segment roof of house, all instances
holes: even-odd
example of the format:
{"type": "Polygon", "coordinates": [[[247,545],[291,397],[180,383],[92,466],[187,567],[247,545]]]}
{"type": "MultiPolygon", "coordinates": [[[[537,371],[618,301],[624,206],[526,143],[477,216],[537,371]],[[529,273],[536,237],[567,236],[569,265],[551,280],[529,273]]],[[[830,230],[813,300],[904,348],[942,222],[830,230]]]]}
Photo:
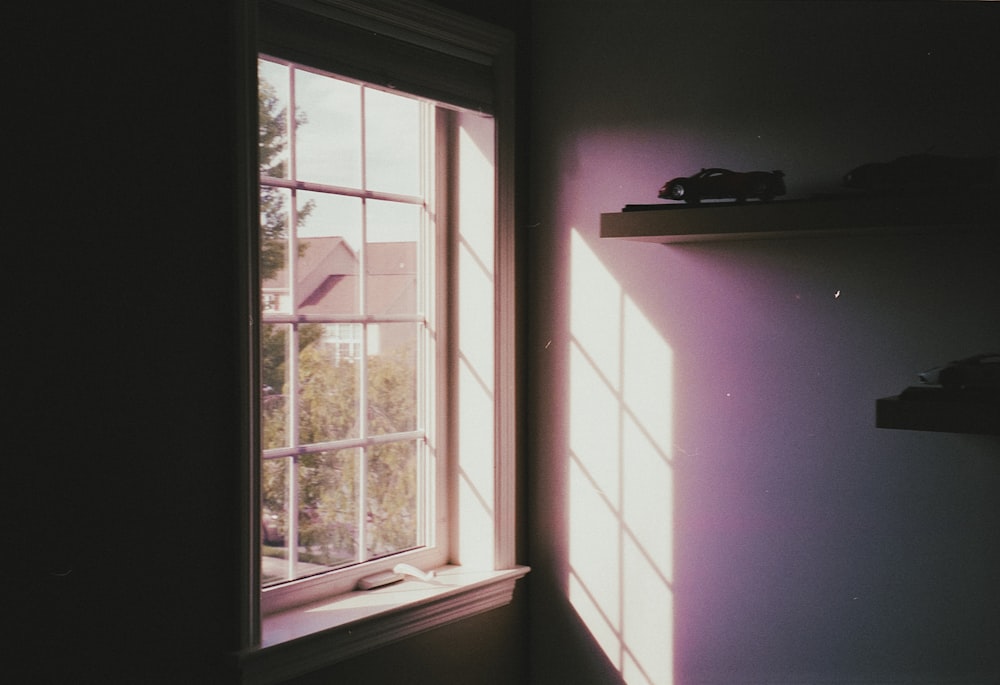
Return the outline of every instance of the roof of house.
{"type": "MultiPolygon", "coordinates": [[[[300,242],[301,250],[296,266],[296,288],[298,312],[304,314],[340,315],[358,313],[358,255],[342,237],[303,238],[300,242]]],[[[416,312],[416,278],[417,274],[416,243],[412,242],[367,243],[365,256],[368,268],[367,297],[366,313],[378,315],[416,312]]],[[[263,283],[264,289],[287,289],[288,273],[284,269],[263,283]]]]}

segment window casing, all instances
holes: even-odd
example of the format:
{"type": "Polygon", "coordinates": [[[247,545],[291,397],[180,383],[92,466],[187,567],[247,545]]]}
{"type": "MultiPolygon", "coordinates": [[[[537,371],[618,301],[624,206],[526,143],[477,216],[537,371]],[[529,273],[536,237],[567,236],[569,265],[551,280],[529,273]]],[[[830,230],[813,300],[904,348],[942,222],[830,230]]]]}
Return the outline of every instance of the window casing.
{"type": "MultiPolygon", "coordinates": [[[[271,66],[322,79],[331,78],[377,95],[413,93],[421,109],[421,181],[416,189],[376,188],[362,176],[358,183],[291,170],[253,174],[253,187],[283,195],[288,212],[284,283],[265,263],[263,236],[253,237],[248,248],[251,326],[248,395],[251,456],[243,479],[250,498],[245,509],[245,627],[239,665],[245,682],[276,682],[411,634],[509,602],[516,579],[528,571],[515,561],[515,493],[513,145],[512,39],[506,32],[411,0],[261,0],[256,21],[257,40],[247,66],[262,54],[271,66]],[[298,567],[316,559],[290,561],[310,517],[275,515],[273,493],[263,484],[268,470],[284,472],[283,497],[309,504],[295,470],[337,454],[359,471],[381,445],[406,445],[414,469],[413,509],[434,513],[413,527],[409,543],[385,548],[356,543],[351,560],[323,560],[328,568],[298,567]],[[295,268],[308,261],[297,242],[296,212],[307,209],[306,233],[319,227],[322,210],[307,208],[334,199],[359,205],[361,233],[347,251],[365,281],[367,263],[393,264],[379,258],[368,235],[371,208],[409,206],[416,211],[419,237],[408,249],[425,280],[414,292],[413,305],[402,310],[368,307],[371,286],[355,279],[355,312],[323,310],[324,295],[341,289],[350,273],[325,273],[306,296],[297,293],[295,268]],[[309,337],[324,349],[329,366],[354,365],[359,425],[346,433],[302,440],[302,408],[281,408],[278,423],[264,414],[304,391],[301,339],[309,337]],[[368,360],[394,347],[391,328],[409,329],[412,391],[418,408],[403,426],[365,399],[368,360]],[[391,568],[400,561],[440,572],[433,583],[403,582],[396,595],[352,592],[359,576],[391,568]],[[276,331],[286,358],[278,381],[265,382],[263,333],[276,331]],[[274,578],[262,576],[261,545],[286,548],[274,578]],[[359,37],[383,41],[374,47],[358,43],[359,37]],[[274,427],[282,424],[286,434],[276,439],[274,427]]],[[[345,516],[362,529],[369,521],[364,505],[345,516]]],[[[310,125],[287,121],[291,135],[310,125]]]]}

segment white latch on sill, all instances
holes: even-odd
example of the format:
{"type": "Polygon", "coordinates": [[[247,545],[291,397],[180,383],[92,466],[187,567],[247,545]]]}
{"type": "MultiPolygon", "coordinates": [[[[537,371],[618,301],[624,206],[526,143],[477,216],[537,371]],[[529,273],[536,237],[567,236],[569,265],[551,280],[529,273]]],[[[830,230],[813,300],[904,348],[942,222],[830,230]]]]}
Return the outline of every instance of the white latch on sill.
{"type": "Polygon", "coordinates": [[[393,567],[392,571],[384,571],[361,578],[358,583],[359,590],[369,590],[395,583],[403,580],[405,576],[411,576],[420,580],[427,581],[431,581],[434,577],[434,571],[424,572],[409,564],[401,563],[393,567]]]}

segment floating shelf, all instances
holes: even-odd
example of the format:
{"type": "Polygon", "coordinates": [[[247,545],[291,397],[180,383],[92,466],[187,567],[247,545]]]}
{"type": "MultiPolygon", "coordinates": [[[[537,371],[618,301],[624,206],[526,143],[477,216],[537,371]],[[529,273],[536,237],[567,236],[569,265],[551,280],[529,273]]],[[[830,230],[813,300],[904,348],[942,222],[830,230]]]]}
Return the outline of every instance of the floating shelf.
{"type": "Polygon", "coordinates": [[[622,212],[601,214],[601,238],[615,238],[668,244],[711,241],[813,237],[862,233],[935,232],[951,229],[1000,228],[1000,190],[991,192],[954,194],[950,197],[929,197],[925,195],[863,195],[845,194],[806,199],[769,202],[752,201],[741,204],[730,202],[705,203],[697,206],[679,204],[627,205],[622,212]]]}
{"type": "Polygon", "coordinates": [[[895,396],[876,400],[876,427],[882,428],[989,435],[1000,435],[1000,404],[990,403],[923,400],[908,400],[895,396]]]}

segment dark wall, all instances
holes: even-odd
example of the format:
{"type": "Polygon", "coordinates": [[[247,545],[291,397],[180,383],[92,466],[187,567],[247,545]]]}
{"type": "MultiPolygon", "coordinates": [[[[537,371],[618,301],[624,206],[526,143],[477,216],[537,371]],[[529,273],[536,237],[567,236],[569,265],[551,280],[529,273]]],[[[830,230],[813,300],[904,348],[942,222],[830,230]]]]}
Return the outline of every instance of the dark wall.
{"type": "Polygon", "coordinates": [[[997,3],[549,1],[533,6],[531,214],[528,338],[532,675],[537,683],[760,683],[995,682],[1000,673],[1000,536],[1000,444],[995,437],[875,429],[875,399],[897,393],[927,367],[997,347],[1000,337],[1000,226],[979,234],[941,233],[671,246],[599,238],[600,213],[653,202],[663,181],[713,166],[784,171],[792,197],[839,191],[840,176],[856,165],[926,150],[955,155],[1000,154],[1000,26],[997,3]]]}
{"type": "Polygon", "coordinates": [[[13,308],[9,324],[8,388],[15,397],[5,460],[16,472],[4,481],[11,494],[13,543],[4,556],[17,575],[4,589],[17,609],[15,644],[6,649],[24,682],[225,682],[225,656],[236,646],[235,577],[240,420],[235,236],[237,232],[235,154],[238,111],[234,82],[238,36],[235,3],[183,3],[164,6],[17,8],[5,22],[14,39],[8,153],[17,176],[6,225],[13,308]]]}
{"type": "MultiPolygon", "coordinates": [[[[242,224],[238,170],[243,103],[238,90],[245,3],[184,1],[168,3],[62,5],[57,9],[25,3],[8,9],[4,22],[7,62],[6,155],[10,177],[4,215],[8,306],[4,470],[9,547],[4,551],[4,621],[15,633],[4,649],[4,675],[12,682],[65,683],[230,683],[229,657],[239,644],[237,512],[242,423],[240,393],[239,237],[242,224]]],[[[520,592],[514,605],[330,669],[303,682],[369,682],[406,676],[407,682],[520,683],[525,672],[524,607],[520,592]]]]}

